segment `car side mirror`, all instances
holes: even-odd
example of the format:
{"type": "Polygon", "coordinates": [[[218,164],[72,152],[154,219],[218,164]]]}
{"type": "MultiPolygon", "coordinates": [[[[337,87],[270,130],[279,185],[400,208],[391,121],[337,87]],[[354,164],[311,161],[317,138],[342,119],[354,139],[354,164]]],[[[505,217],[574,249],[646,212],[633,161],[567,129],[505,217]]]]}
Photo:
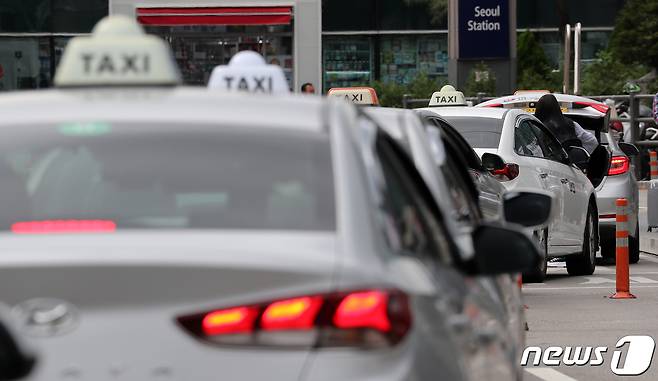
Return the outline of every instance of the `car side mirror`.
{"type": "Polygon", "coordinates": [[[618,143],[620,149],[629,157],[636,156],[640,153],[638,147],[633,144],[621,142],[618,143]]]}
{"type": "Polygon", "coordinates": [[[503,205],[505,220],[525,227],[534,227],[544,225],[547,223],[551,215],[553,200],[551,195],[533,192],[508,192],[503,197],[503,205]]]}
{"type": "Polygon", "coordinates": [[[473,259],[474,271],[479,275],[495,275],[526,272],[537,267],[541,258],[539,252],[535,243],[522,232],[517,230],[489,224],[482,224],[472,233],[474,246],[474,255],[473,259]]]}
{"type": "Polygon", "coordinates": [[[590,157],[589,153],[583,147],[570,146],[567,150],[568,157],[572,163],[582,170],[586,170],[587,168],[590,157]]]}
{"type": "Polygon", "coordinates": [[[484,153],[482,156],[482,164],[485,169],[489,171],[505,169],[505,161],[499,156],[495,154],[489,153],[484,153]]]}
{"type": "Polygon", "coordinates": [[[0,311],[0,380],[17,380],[25,377],[30,373],[35,363],[35,359],[32,353],[26,349],[25,344],[17,337],[17,331],[10,323],[10,316],[3,307],[0,311]]]}

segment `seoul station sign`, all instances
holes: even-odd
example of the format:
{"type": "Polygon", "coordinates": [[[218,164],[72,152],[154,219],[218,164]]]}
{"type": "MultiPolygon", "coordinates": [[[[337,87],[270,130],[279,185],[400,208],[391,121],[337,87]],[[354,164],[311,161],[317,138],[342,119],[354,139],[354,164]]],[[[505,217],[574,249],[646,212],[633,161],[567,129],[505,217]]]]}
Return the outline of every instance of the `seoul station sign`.
{"type": "Polygon", "coordinates": [[[510,21],[509,0],[457,0],[459,18],[458,22],[459,28],[459,59],[507,59],[510,55],[510,32],[509,27],[510,21]]]}

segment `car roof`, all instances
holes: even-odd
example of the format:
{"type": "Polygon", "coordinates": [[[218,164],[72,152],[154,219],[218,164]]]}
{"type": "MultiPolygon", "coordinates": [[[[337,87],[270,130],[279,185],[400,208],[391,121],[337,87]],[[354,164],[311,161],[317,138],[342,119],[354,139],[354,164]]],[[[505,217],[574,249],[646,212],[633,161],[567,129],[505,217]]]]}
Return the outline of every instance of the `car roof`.
{"type": "Polygon", "coordinates": [[[405,133],[403,129],[404,123],[402,123],[400,119],[406,115],[410,115],[414,117],[418,117],[412,110],[383,107],[367,107],[362,109],[366,114],[373,118],[385,131],[395,139],[399,141],[404,139],[405,133]],[[392,123],[395,119],[396,123],[392,123]]]}
{"type": "Polygon", "coordinates": [[[88,121],[121,122],[201,124],[214,123],[224,125],[299,130],[311,132],[319,132],[324,130],[323,110],[328,101],[318,97],[296,95],[274,97],[266,95],[258,95],[236,92],[225,92],[198,87],[164,87],[138,88],[122,88],[61,89],[15,92],[0,95],[0,111],[3,116],[0,120],[0,125],[47,124],[76,121],[88,121]]]}
{"type": "MultiPolygon", "coordinates": [[[[500,108],[500,104],[505,109],[507,104],[510,107],[516,103],[525,102],[537,102],[543,95],[550,94],[547,92],[520,92],[522,93],[495,98],[481,103],[475,106],[477,108],[500,108]]],[[[569,103],[580,102],[605,105],[606,104],[586,97],[575,95],[555,93],[549,93],[555,96],[556,100],[561,103],[569,103]]],[[[569,108],[565,115],[576,115],[593,118],[601,118],[606,115],[590,107],[586,108],[569,108]]]]}
{"type": "Polygon", "coordinates": [[[511,112],[516,113],[516,111],[520,111],[523,113],[525,111],[500,108],[477,108],[460,106],[462,107],[430,107],[415,109],[419,111],[429,111],[441,116],[449,118],[452,117],[475,117],[499,119],[503,119],[511,112]]]}

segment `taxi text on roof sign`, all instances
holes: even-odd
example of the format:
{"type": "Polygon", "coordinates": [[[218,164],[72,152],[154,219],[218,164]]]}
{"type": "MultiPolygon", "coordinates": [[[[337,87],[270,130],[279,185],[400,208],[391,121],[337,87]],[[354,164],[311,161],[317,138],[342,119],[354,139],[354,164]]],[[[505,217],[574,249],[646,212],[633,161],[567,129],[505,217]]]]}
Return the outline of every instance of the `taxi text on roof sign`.
{"type": "Polygon", "coordinates": [[[341,98],[353,103],[363,105],[379,105],[378,98],[376,92],[373,88],[369,87],[353,87],[349,88],[332,88],[327,92],[327,96],[341,98]]]}
{"type": "Polygon", "coordinates": [[[116,15],[104,18],[94,28],[91,36],[83,36],[74,38],[69,42],[57,70],[54,81],[56,86],[64,87],[92,86],[173,85],[180,84],[180,73],[174,61],[169,47],[166,42],[157,37],[145,34],[142,28],[133,20],[125,16],[116,15]]]}
{"type": "Polygon", "coordinates": [[[228,65],[221,65],[214,68],[209,80],[208,88],[235,91],[240,91],[252,93],[279,94],[284,94],[291,93],[283,71],[280,66],[268,64],[260,54],[252,51],[242,51],[233,56],[228,65]]]}
{"type": "Polygon", "coordinates": [[[454,87],[450,85],[446,85],[441,88],[441,90],[432,94],[429,104],[430,107],[449,106],[467,106],[465,98],[462,92],[456,91],[454,87]]]}

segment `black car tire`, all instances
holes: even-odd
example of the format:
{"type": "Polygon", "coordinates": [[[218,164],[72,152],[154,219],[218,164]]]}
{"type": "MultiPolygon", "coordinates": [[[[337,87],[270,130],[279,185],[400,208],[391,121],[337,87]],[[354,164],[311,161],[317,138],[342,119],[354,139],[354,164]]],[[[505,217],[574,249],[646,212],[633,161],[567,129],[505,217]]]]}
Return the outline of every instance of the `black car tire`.
{"type": "Polygon", "coordinates": [[[591,208],[589,208],[585,226],[582,252],[579,254],[566,256],[566,263],[567,271],[571,276],[580,275],[591,275],[594,273],[596,265],[596,252],[598,247],[597,230],[594,221],[594,215],[591,208]]]}
{"type": "Polygon", "coordinates": [[[638,263],[640,258],[639,237],[639,223],[636,223],[635,231],[633,236],[629,236],[628,242],[629,246],[629,263],[634,264],[638,263]]]}
{"type": "Polygon", "coordinates": [[[539,249],[543,251],[543,261],[540,261],[539,266],[536,268],[523,274],[523,283],[543,283],[546,277],[547,270],[548,256],[548,229],[544,229],[543,231],[539,232],[539,234],[535,233],[534,237],[537,241],[539,249]]]}

